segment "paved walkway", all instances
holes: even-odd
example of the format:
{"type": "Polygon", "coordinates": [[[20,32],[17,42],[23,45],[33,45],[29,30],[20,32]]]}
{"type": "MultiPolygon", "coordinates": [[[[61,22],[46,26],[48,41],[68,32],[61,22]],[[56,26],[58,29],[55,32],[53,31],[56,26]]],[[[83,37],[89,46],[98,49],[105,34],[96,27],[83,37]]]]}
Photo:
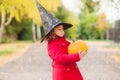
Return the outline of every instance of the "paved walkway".
{"type": "MultiPolygon", "coordinates": [[[[31,47],[20,57],[9,63],[8,63],[2,67],[0,67],[0,80],[51,80],[51,62],[47,54],[47,50],[44,48],[46,48],[46,44],[36,44],[31,47]]],[[[112,60],[110,56],[113,54],[118,53],[116,50],[116,52],[110,51],[104,51],[102,48],[108,44],[94,43],[88,43],[89,47],[89,53],[80,61],[82,62],[78,62],[79,68],[80,68],[82,73],[85,78],[85,80],[120,80],[120,65],[112,60]]]]}
{"type": "Polygon", "coordinates": [[[89,51],[88,55],[85,56],[83,60],[79,63],[78,63],[84,76],[86,80],[120,80],[120,63],[115,62],[111,57],[113,54],[119,53],[120,55],[120,49],[118,53],[118,51],[119,50],[113,50],[115,51],[111,50],[105,50],[104,47],[109,44],[103,43],[88,43],[89,45],[89,51]]]}

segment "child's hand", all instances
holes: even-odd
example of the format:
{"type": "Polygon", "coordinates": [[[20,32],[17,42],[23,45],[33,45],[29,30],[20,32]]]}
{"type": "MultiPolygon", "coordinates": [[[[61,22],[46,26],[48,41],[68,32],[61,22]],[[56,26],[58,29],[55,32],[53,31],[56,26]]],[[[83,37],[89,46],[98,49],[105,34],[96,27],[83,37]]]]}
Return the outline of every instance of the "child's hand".
{"type": "Polygon", "coordinates": [[[79,52],[78,52],[81,59],[88,53],[85,51],[80,50],[79,52]]]}

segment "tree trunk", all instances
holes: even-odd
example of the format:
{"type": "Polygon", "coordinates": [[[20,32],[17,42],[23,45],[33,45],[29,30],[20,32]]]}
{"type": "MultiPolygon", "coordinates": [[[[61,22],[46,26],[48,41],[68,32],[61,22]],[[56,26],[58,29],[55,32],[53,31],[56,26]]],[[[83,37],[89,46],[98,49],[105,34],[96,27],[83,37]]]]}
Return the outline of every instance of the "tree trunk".
{"type": "Polygon", "coordinates": [[[106,36],[106,40],[109,40],[109,29],[107,29],[106,36]]]}
{"type": "Polygon", "coordinates": [[[35,28],[35,24],[33,22],[32,27],[32,39],[34,43],[36,41],[36,37],[35,28]]]}
{"type": "Polygon", "coordinates": [[[10,15],[7,21],[8,22],[5,22],[6,14],[4,7],[2,7],[1,19],[0,32],[0,44],[2,41],[2,36],[5,25],[6,27],[9,23],[10,24],[11,21],[13,17],[13,12],[15,8],[14,4],[12,7],[12,9],[10,15]]]}
{"type": "Polygon", "coordinates": [[[0,44],[2,41],[2,35],[4,26],[5,20],[5,11],[4,7],[2,7],[1,20],[0,33],[0,44]]]}
{"type": "Polygon", "coordinates": [[[41,25],[37,24],[37,40],[40,40],[41,37],[40,26],[41,25]]]}
{"type": "Polygon", "coordinates": [[[0,29],[0,44],[2,41],[2,32],[3,32],[1,28],[0,29]]]}

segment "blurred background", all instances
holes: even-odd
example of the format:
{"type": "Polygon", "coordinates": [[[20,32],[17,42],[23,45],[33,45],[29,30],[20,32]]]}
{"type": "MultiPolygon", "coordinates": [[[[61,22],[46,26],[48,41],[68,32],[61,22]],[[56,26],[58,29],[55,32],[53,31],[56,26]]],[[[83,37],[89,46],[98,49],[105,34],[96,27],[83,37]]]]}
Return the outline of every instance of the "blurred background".
{"type": "MultiPolygon", "coordinates": [[[[120,1],[118,0],[39,0],[40,3],[52,14],[64,22],[67,22],[72,24],[75,26],[70,29],[66,31],[65,31],[67,39],[71,40],[75,40],[80,39],[91,41],[112,41],[116,43],[120,42],[120,4],[119,6],[120,1]]],[[[9,43],[15,44],[19,44],[17,43],[24,44],[32,44],[32,42],[40,41],[41,37],[44,35],[44,31],[42,25],[42,23],[39,12],[38,13],[37,7],[35,3],[35,0],[0,0],[0,55],[8,53],[11,53],[18,48],[23,48],[23,45],[17,45],[14,49],[10,50],[12,49],[5,50],[7,49],[4,44],[11,44],[9,43]],[[4,46],[5,48],[2,47],[4,46]]],[[[117,47],[120,48],[120,45],[118,44],[117,45],[117,47]]]]}
{"type": "MultiPolygon", "coordinates": [[[[80,39],[85,40],[87,43],[89,48],[88,53],[86,57],[86,59],[84,59],[82,63],[79,63],[79,65],[84,76],[85,76],[85,80],[119,80],[120,72],[120,17],[120,0],[38,0],[50,13],[61,20],[61,21],[73,24],[73,27],[65,31],[67,39],[71,41],[74,41],[80,39]]],[[[40,40],[44,33],[43,27],[41,19],[40,14],[35,3],[35,0],[0,0],[0,80],[39,80],[50,80],[51,74],[51,68],[50,70],[51,63],[49,58],[48,58],[46,45],[43,43],[40,44],[40,40]],[[2,69],[1,66],[2,66],[6,63],[11,62],[9,61],[14,61],[3,67],[2,69]],[[24,53],[24,56],[20,56],[23,55],[24,53]]]]}
{"type": "MultiPolygon", "coordinates": [[[[73,24],[75,26],[70,29],[66,31],[66,35],[68,39],[72,39],[74,40],[78,39],[91,40],[112,40],[116,42],[120,42],[120,31],[119,33],[120,27],[120,4],[119,6],[120,1],[118,0],[74,0],[76,1],[70,0],[39,0],[40,3],[52,14],[64,22],[68,22],[73,24]]],[[[41,19],[35,3],[35,0],[0,0],[0,43],[12,42],[18,40],[32,40],[34,43],[37,39],[39,41],[42,36],[44,35],[44,31],[43,31],[41,19]]]]}

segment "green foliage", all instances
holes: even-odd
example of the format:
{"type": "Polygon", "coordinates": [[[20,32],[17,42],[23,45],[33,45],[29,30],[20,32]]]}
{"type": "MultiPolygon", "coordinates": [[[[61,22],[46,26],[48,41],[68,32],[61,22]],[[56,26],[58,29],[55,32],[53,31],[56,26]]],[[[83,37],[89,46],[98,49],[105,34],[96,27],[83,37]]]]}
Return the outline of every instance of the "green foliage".
{"type": "Polygon", "coordinates": [[[105,28],[107,24],[106,21],[105,14],[103,19],[103,15],[101,19],[100,14],[99,17],[96,13],[98,7],[99,1],[87,0],[82,0],[83,6],[82,11],[81,9],[82,12],[79,18],[80,20],[80,22],[77,28],[77,31],[78,37],[76,38],[87,39],[93,40],[98,39],[104,39],[105,32],[106,28],[105,28]],[[101,25],[103,26],[98,26],[101,25]]]}
{"type": "Polygon", "coordinates": [[[18,39],[21,40],[32,40],[32,34],[31,25],[26,25],[28,26],[23,27],[22,31],[18,34],[18,39]]]}
{"type": "Polygon", "coordinates": [[[75,26],[76,27],[71,27],[71,28],[65,31],[65,34],[69,40],[76,40],[77,37],[76,30],[77,27],[75,26]]]}
{"type": "Polygon", "coordinates": [[[78,37],[76,38],[80,39],[78,38],[85,39],[99,39],[99,34],[100,34],[98,30],[97,29],[97,20],[98,16],[95,14],[83,14],[81,15],[80,16],[80,24],[78,26],[76,32],[77,30],[78,37]]]}
{"type": "Polygon", "coordinates": [[[82,12],[87,13],[92,13],[96,11],[96,8],[99,3],[99,1],[87,0],[82,0],[83,6],[85,7],[82,8],[82,12]]]}
{"type": "MultiPolygon", "coordinates": [[[[67,20],[69,16],[69,19],[71,19],[72,20],[72,16],[71,16],[71,13],[68,11],[64,7],[61,6],[61,7],[58,7],[58,9],[57,12],[55,13],[55,16],[62,21],[64,22],[67,22],[68,20],[67,20]]],[[[68,39],[75,39],[76,38],[76,33],[75,33],[76,27],[73,27],[65,31],[65,34],[68,39]],[[71,35],[72,34],[72,35],[71,35]]],[[[74,21],[72,21],[73,23],[74,21]]],[[[69,21],[68,23],[70,23],[69,21]]],[[[70,21],[70,20],[69,20],[70,21]]]]}
{"type": "Polygon", "coordinates": [[[22,23],[21,24],[22,29],[21,30],[18,34],[18,39],[21,40],[31,40],[32,38],[32,29],[31,24],[32,26],[32,21],[29,19],[23,19],[22,23]]]}
{"type": "Polygon", "coordinates": [[[56,14],[55,12],[55,17],[56,17],[62,21],[65,22],[67,20],[65,20],[68,16],[68,11],[66,11],[64,7],[58,7],[56,14]]]}
{"type": "Polygon", "coordinates": [[[3,43],[7,42],[11,42],[15,40],[16,40],[17,36],[15,27],[11,25],[8,25],[8,28],[7,26],[4,32],[3,41],[2,40],[3,43]]]}
{"type": "Polygon", "coordinates": [[[8,27],[6,27],[3,39],[4,42],[11,42],[18,39],[19,40],[31,40],[32,38],[32,28],[31,30],[32,21],[29,19],[25,17],[24,17],[21,22],[17,22],[14,18],[9,26],[8,24],[8,27]]]}

